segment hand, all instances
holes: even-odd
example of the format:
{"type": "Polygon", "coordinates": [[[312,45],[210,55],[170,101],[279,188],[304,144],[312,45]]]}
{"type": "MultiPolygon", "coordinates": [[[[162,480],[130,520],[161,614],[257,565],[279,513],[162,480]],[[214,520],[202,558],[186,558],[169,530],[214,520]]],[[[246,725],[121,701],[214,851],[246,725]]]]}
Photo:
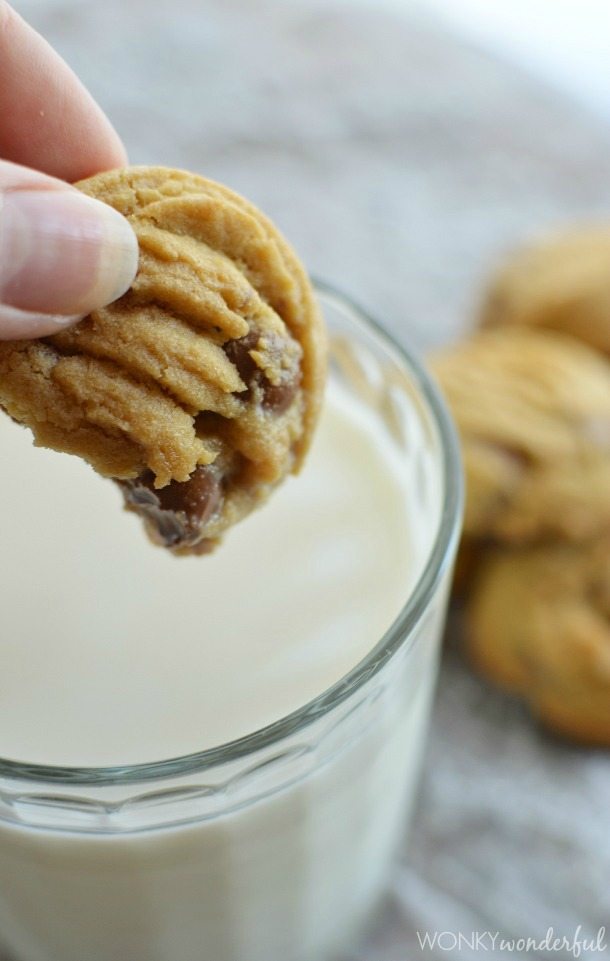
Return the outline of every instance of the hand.
{"type": "Polygon", "coordinates": [[[0,340],[27,338],[49,334],[119,297],[129,288],[137,268],[138,248],[136,238],[126,219],[110,207],[82,194],[67,183],[126,163],[125,149],[110,123],[71,70],[49,45],[4,2],[0,0],[0,158],[0,270],[0,340]]]}

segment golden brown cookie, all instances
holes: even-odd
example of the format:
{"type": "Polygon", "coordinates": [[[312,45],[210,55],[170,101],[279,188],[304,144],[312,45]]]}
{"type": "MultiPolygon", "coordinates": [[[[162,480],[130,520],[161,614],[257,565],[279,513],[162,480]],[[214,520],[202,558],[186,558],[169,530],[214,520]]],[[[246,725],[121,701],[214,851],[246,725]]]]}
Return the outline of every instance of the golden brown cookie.
{"type": "Polygon", "coordinates": [[[516,251],[501,268],[491,284],[483,303],[481,321],[484,326],[523,325],[553,329],[571,334],[610,355],[610,224],[573,229],[550,236],[516,251]]]}
{"type": "Polygon", "coordinates": [[[436,354],[430,362],[452,411],[461,437],[467,490],[464,532],[467,536],[522,544],[547,538],[585,539],[610,526],[610,363],[587,346],[557,333],[513,328],[482,332],[460,344],[436,354]]]}
{"type": "Polygon", "coordinates": [[[32,429],[36,444],[82,456],[100,473],[121,483],[127,505],[143,516],[152,539],[179,553],[206,551],[228,527],[258,506],[288,473],[299,469],[309,445],[321,405],[325,373],[325,341],[322,322],[308,278],[298,258],[271,222],[249,203],[225,187],[195,175],[159,167],[134,167],[102,173],[76,185],[84,192],[113,206],[129,219],[139,240],[140,266],[131,290],[113,304],[88,316],[76,326],[40,340],[0,344],[0,404],[16,420],[32,429]]]}
{"type": "Polygon", "coordinates": [[[610,536],[583,545],[565,544],[513,550],[499,550],[488,558],[477,579],[467,613],[467,651],[477,668],[498,684],[525,697],[538,717],[557,733],[592,744],[610,746],[610,536]]]}

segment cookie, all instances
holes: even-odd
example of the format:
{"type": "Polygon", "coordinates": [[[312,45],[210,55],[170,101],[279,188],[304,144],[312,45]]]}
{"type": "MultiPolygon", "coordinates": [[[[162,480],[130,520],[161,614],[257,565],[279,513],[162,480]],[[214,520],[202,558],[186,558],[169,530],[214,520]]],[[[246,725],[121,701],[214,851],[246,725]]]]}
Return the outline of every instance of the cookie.
{"type": "Polygon", "coordinates": [[[553,329],[567,333],[610,355],[610,225],[575,229],[550,236],[517,251],[507,261],[492,281],[482,306],[481,323],[486,326],[521,325],[553,329]]]}
{"type": "Polygon", "coordinates": [[[483,332],[432,357],[430,363],[453,414],[461,438],[467,489],[464,531],[467,537],[521,544],[555,538],[580,541],[610,526],[610,363],[587,346],[558,333],[511,328],[483,332]]]}
{"type": "Polygon", "coordinates": [[[78,455],[121,485],[127,507],[142,515],[152,540],[177,553],[200,553],[210,549],[227,529],[264,501],[288,473],[298,471],[309,446],[321,405],[325,373],[325,341],[323,325],[308,278],[298,258],[271,222],[248,202],[222,185],[189,173],[158,167],[134,167],[102,173],[76,185],[83,192],[109,204],[128,218],[139,240],[140,266],[131,289],[113,304],[94,312],[76,326],[43,339],[0,344],[0,404],[14,420],[31,428],[36,444],[78,455]]]}
{"type": "Polygon", "coordinates": [[[498,549],[480,570],[467,610],[467,652],[476,667],[497,684],[524,697],[540,720],[555,732],[587,743],[610,746],[610,536],[581,545],[565,543],[513,550],[498,549]]]}

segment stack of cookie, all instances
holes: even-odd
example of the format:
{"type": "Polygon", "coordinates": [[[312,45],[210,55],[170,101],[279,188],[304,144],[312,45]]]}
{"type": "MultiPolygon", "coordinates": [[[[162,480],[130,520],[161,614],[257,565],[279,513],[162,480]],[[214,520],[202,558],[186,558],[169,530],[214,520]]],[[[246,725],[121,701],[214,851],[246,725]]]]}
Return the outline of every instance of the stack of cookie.
{"type": "Polygon", "coordinates": [[[499,684],[524,696],[542,722],[558,733],[591,744],[610,746],[610,228],[597,228],[560,235],[517,253],[495,278],[485,300],[479,330],[469,340],[432,357],[432,366],[454,415],[461,437],[467,485],[464,537],[459,557],[456,589],[465,597],[467,653],[477,668],[499,684]]]}

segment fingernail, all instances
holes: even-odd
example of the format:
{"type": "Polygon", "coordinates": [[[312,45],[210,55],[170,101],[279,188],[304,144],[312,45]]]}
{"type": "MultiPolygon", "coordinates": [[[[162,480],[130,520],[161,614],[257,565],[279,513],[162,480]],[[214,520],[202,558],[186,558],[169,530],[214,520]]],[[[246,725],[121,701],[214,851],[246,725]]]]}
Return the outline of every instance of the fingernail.
{"type": "Polygon", "coordinates": [[[23,310],[62,315],[85,314],[118,298],[130,287],[136,273],[138,257],[137,239],[128,221],[112,208],[75,190],[41,190],[8,190],[0,200],[0,302],[23,310]]]}

